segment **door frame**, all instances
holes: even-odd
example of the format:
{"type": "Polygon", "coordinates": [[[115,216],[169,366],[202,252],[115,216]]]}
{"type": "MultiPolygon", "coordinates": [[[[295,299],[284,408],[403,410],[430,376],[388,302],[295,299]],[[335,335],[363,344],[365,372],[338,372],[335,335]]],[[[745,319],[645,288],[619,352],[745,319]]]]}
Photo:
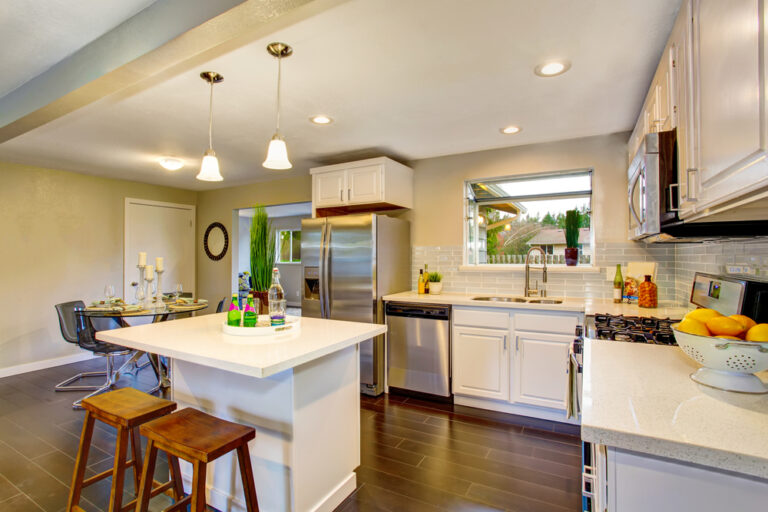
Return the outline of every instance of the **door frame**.
{"type": "MultiPolygon", "coordinates": [[[[124,219],[123,248],[123,288],[124,288],[129,272],[136,272],[135,268],[135,264],[131,270],[128,269],[129,255],[127,254],[128,248],[127,238],[128,232],[128,219],[127,210],[130,205],[135,205],[154,206],[172,208],[191,211],[192,217],[192,223],[195,233],[192,248],[192,253],[189,255],[195,263],[193,277],[193,290],[196,290],[196,276],[197,272],[196,251],[197,236],[196,213],[196,205],[158,201],[126,197],[124,203],[124,209],[123,213],[124,219]]],[[[127,292],[123,289],[123,297],[125,297],[127,292]]]]}

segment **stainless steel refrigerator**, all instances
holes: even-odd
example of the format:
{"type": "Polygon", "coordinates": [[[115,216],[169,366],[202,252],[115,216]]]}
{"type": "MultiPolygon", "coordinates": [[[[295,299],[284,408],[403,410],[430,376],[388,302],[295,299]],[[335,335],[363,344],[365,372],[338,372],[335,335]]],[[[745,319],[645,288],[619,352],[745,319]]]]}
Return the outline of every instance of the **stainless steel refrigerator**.
{"type": "MultiPolygon", "coordinates": [[[[384,323],[384,313],[381,301],[382,295],[410,290],[410,227],[407,221],[376,214],[350,215],[302,220],[301,255],[303,270],[302,316],[373,323],[384,323]]],[[[385,371],[384,334],[360,344],[361,392],[374,396],[383,392],[385,371]]]]}

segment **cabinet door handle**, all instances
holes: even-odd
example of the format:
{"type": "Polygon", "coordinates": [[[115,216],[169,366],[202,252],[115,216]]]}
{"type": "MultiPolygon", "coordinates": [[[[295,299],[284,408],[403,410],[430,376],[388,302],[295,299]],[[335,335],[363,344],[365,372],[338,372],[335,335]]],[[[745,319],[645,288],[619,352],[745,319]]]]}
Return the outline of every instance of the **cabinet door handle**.
{"type": "Polygon", "coordinates": [[[503,350],[506,351],[507,347],[507,337],[505,334],[503,337],[503,350]]]}
{"type": "Polygon", "coordinates": [[[691,185],[694,175],[698,179],[699,170],[696,168],[689,168],[686,170],[687,176],[686,186],[687,190],[687,197],[688,201],[694,202],[698,200],[692,192],[693,189],[691,185]]]}
{"type": "Polygon", "coordinates": [[[519,352],[519,336],[516,336],[515,339],[515,348],[516,352],[519,352]]]}
{"type": "Polygon", "coordinates": [[[340,189],[340,201],[344,202],[343,201],[343,189],[340,189]]]}
{"type": "Polygon", "coordinates": [[[351,188],[348,188],[348,200],[351,200],[351,188]]]}

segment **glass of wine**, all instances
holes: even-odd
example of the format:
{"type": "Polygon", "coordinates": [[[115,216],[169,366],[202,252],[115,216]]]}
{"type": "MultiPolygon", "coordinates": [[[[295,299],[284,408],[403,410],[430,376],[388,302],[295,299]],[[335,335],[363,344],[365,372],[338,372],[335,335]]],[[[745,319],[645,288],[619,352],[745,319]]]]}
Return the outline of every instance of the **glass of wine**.
{"type": "Polygon", "coordinates": [[[175,289],[174,295],[177,303],[183,292],[183,287],[181,283],[177,283],[179,284],[176,284],[175,289]]]}
{"type": "Polygon", "coordinates": [[[115,289],[114,285],[108,284],[107,284],[104,289],[104,294],[107,300],[107,303],[110,304],[112,303],[112,300],[115,296],[115,289]]]}

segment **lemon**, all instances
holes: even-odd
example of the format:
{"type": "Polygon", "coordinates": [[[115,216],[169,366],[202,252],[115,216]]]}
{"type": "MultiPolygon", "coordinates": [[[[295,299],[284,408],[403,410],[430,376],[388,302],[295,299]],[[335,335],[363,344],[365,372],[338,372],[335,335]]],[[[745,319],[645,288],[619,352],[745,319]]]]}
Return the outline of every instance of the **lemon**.
{"type": "Polygon", "coordinates": [[[756,322],[749,317],[745,315],[736,314],[728,316],[731,318],[742,324],[743,330],[747,331],[756,325],[756,322]]]}
{"type": "Polygon", "coordinates": [[[722,335],[731,336],[737,336],[744,331],[743,325],[736,320],[729,317],[721,316],[717,316],[708,319],[706,322],[706,326],[713,335],[718,336],[722,335]]]}
{"type": "Polygon", "coordinates": [[[677,330],[686,333],[704,336],[710,336],[710,333],[706,325],[702,322],[698,320],[691,318],[686,317],[681,321],[677,327],[677,330]]]}
{"type": "Polygon", "coordinates": [[[699,308],[688,313],[685,317],[705,323],[711,318],[716,317],[723,316],[715,310],[707,308],[699,308]]]}
{"type": "Polygon", "coordinates": [[[757,324],[751,328],[749,330],[746,335],[746,341],[761,342],[768,342],[768,323],[760,323],[762,324],[757,324]]]}

